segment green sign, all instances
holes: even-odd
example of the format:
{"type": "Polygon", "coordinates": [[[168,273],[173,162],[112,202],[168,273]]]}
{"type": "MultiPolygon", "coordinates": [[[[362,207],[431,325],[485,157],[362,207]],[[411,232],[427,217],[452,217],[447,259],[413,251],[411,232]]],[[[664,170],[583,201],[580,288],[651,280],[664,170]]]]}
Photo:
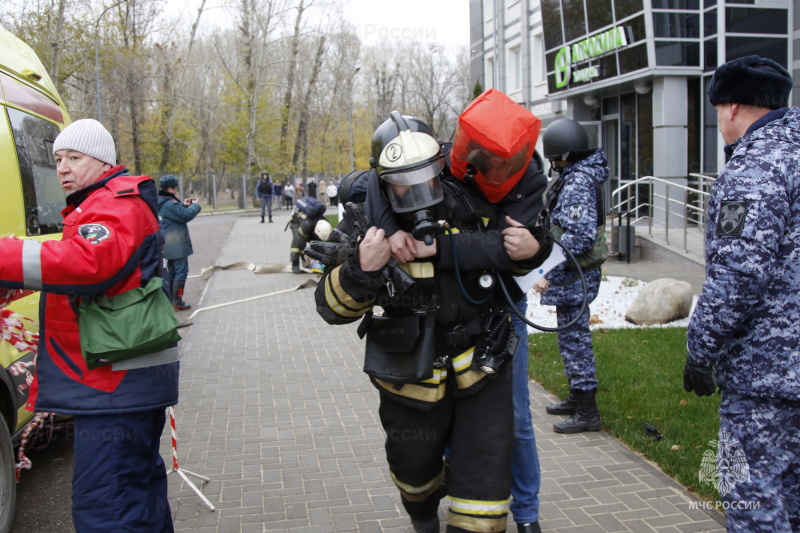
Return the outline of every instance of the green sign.
{"type": "Polygon", "coordinates": [[[596,66],[590,66],[572,72],[572,64],[584,61],[600,56],[617,49],[627,46],[628,42],[623,27],[615,27],[611,29],[560,49],[555,58],[554,70],[556,87],[561,88],[566,86],[572,81],[584,81],[598,76],[599,72],[596,66]]]}

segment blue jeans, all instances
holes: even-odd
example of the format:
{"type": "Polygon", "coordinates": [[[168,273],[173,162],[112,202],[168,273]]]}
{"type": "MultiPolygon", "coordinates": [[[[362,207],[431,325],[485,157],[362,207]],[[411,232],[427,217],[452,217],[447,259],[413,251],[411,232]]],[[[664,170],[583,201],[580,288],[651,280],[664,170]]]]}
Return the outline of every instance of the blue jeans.
{"type": "Polygon", "coordinates": [[[167,269],[170,281],[185,281],[189,275],[188,257],[183,257],[181,258],[167,260],[167,269]]]}
{"type": "MultiPolygon", "coordinates": [[[[512,501],[510,507],[515,523],[530,523],[537,522],[539,518],[539,492],[541,475],[530,407],[528,376],[528,338],[527,325],[512,312],[511,315],[517,335],[521,338],[513,362],[513,399],[515,428],[512,473],[512,501]]],[[[527,309],[527,296],[514,305],[524,317],[527,309]]]]}

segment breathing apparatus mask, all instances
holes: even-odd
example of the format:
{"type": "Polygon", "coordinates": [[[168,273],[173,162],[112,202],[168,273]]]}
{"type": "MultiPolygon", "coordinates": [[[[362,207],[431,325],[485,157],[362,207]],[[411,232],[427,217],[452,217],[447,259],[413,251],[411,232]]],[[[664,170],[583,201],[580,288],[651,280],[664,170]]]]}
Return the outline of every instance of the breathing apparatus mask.
{"type": "Polygon", "coordinates": [[[394,212],[413,220],[414,227],[411,233],[414,238],[431,245],[435,236],[440,232],[440,227],[429,208],[441,202],[444,197],[440,176],[445,166],[445,160],[438,142],[433,136],[428,126],[412,117],[405,117],[393,110],[390,118],[377,129],[373,137],[373,157],[371,161],[377,172],[380,179],[382,193],[389,198],[394,212]]]}

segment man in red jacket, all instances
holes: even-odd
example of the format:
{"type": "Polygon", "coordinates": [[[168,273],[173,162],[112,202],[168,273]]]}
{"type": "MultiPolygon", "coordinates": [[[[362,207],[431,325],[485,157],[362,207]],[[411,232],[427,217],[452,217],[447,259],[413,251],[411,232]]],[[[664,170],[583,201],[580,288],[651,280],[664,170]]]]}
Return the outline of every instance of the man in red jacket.
{"type": "Polygon", "coordinates": [[[96,120],[78,120],[63,130],[52,145],[60,184],[67,194],[62,241],[41,241],[8,237],[0,239],[0,288],[41,290],[40,321],[41,327],[36,372],[28,405],[28,409],[74,415],[73,521],[77,532],[116,531],[158,533],[173,532],[164,463],[158,451],[165,420],[165,408],[178,402],[178,347],[89,370],[82,355],[76,308],[76,300],[102,294],[113,296],[144,285],[163,272],[162,242],[157,215],[157,192],[154,182],[147,176],[128,176],[126,167],[116,164],[115,144],[109,132],[96,120]]]}

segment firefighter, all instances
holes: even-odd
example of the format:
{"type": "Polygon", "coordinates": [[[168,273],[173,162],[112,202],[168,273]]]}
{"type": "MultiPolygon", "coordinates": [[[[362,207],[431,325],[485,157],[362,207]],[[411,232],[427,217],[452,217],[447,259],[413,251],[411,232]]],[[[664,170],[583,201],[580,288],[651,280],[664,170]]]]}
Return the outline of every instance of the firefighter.
{"type": "MultiPolygon", "coordinates": [[[[359,331],[367,338],[364,367],[380,396],[379,414],[386,434],[386,452],[390,470],[416,533],[439,532],[438,507],[443,491],[445,446],[451,446],[446,492],[450,500],[448,532],[504,532],[509,506],[514,423],[510,361],[516,348],[514,328],[490,270],[509,267],[510,260],[499,232],[485,231],[497,225],[497,210],[484,196],[441,179],[446,163],[440,146],[425,123],[394,112],[373,135],[372,162],[382,196],[387,198],[402,230],[415,236],[415,260],[402,265],[390,260],[392,250],[383,230],[371,226],[344,263],[327,271],[315,293],[318,312],[329,324],[348,324],[363,318],[359,331]],[[458,266],[457,246],[471,251],[469,265],[458,266]],[[372,316],[373,306],[381,306],[384,316],[372,316]]],[[[551,251],[534,239],[526,265],[538,266],[551,251]]]]}

